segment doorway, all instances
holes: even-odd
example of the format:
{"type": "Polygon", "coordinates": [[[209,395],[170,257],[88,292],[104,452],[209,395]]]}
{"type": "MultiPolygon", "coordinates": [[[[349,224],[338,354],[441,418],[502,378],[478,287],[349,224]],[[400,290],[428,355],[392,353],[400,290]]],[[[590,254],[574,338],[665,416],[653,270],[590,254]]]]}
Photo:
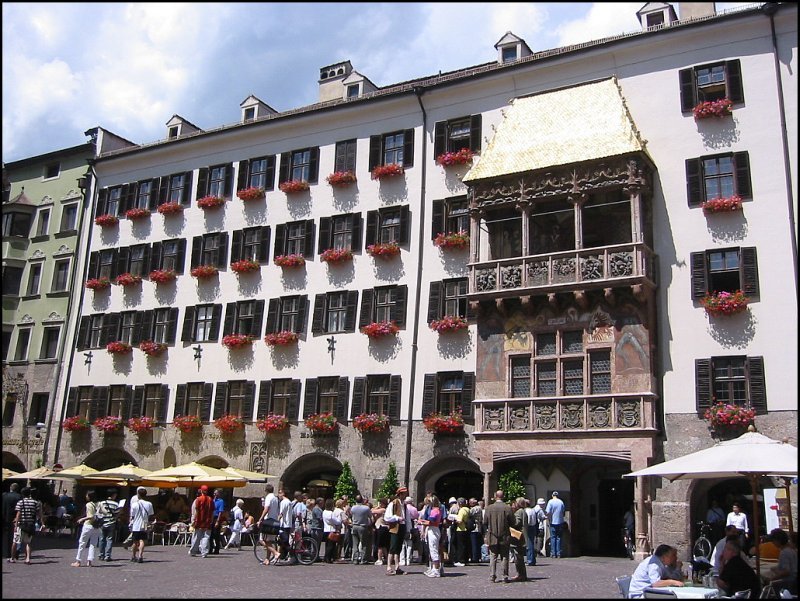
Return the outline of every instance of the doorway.
{"type": "Polygon", "coordinates": [[[625,552],[621,531],[624,523],[623,516],[634,502],[634,488],[635,484],[632,480],[614,479],[604,479],[600,481],[598,492],[598,522],[599,536],[597,553],[604,556],[625,557],[625,552]]]}

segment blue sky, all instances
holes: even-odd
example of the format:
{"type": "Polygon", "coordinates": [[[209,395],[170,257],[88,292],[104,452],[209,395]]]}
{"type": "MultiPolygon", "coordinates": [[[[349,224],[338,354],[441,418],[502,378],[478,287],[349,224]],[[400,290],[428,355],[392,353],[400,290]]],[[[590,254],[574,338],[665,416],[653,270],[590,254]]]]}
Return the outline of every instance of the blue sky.
{"type": "MultiPolygon", "coordinates": [[[[3,162],[13,161],[86,142],[83,131],[98,125],[138,144],[165,138],[167,121],[177,113],[204,130],[234,123],[240,120],[240,103],[252,93],[280,112],[317,102],[319,68],[345,59],[379,87],[495,60],[494,44],[510,30],[536,51],[639,30],[636,13],[645,3],[158,3],[2,3],[3,30],[3,162]]],[[[717,3],[717,11],[750,3],[717,3]]]]}

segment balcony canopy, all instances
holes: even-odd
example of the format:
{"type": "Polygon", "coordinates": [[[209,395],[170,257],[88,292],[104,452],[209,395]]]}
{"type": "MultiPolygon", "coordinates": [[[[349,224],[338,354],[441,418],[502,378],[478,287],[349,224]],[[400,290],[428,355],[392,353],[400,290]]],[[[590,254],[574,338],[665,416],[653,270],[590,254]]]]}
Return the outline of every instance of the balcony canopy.
{"type": "Polygon", "coordinates": [[[480,159],[463,178],[463,182],[472,182],[593,160],[645,150],[644,144],[629,114],[616,78],[609,79],[514,99],[480,159]]]}

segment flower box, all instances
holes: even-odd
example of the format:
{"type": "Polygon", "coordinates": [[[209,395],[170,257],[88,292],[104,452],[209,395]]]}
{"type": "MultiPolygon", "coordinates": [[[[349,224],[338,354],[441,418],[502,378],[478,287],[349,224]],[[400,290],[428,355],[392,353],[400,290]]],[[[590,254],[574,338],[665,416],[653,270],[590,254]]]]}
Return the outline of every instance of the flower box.
{"type": "Polygon", "coordinates": [[[270,333],[265,336],[264,341],[269,346],[282,346],[292,344],[297,342],[299,338],[297,333],[289,331],[282,331],[277,333],[270,333]]]}
{"type": "Polygon", "coordinates": [[[106,349],[109,354],[124,355],[128,354],[132,352],[132,346],[126,342],[118,341],[114,341],[107,344],[106,349]]]}
{"type": "Polygon", "coordinates": [[[242,430],[244,427],[244,423],[241,417],[234,415],[226,414],[214,420],[213,425],[223,434],[230,434],[242,430]]]}
{"type": "Polygon", "coordinates": [[[320,256],[321,261],[326,262],[330,264],[339,263],[352,260],[354,255],[350,249],[335,249],[331,248],[324,251],[320,256]]]}
{"type": "Polygon", "coordinates": [[[392,321],[386,321],[382,322],[375,322],[362,327],[360,331],[364,334],[371,338],[378,338],[386,336],[396,335],[400,331],[398,326],[392,321]]]}
{"type": "Polygon", "coordinates": [[[86,281],[85,286],[86,288],[94,290],[101,290],[109,288],[111,284],[110,279],[103,277],[101,278],[93,278],[86,281]]]}
{"type": "Polygon", "coordinates": [[[237,197],[243,201],[250,201],[259,200],[265,198],[265,189],[258,187],[248,187],[237,192],[237,197]]]}
{"type": "Polygon", "coordinates": [[[381,180],[405,174],[404,173],[404,169],[401,164],[394,163],[390,164],[376,166],[371,173],[371,179],[376,180],[381,180]]]}
{"type": "Polygon", "coordinates": [[[217,275],[219,271],[217,267],[212,265],[202,265],[197,267],[196,267],[191,270],[191,276],[199,279],[203,279],[212,277],[217,275]]]}
{"type": "Polygon", "coordinates": [[[717,198],[704,201],[701,206],[705,214],[724,212],[732,212],[742,210],[742,199],[739,195],[735,195],[725,198],[717,198]]]}
{"type": "Polygon", "coordinates": [[[156,424],[152,417],[143,416],[145,417],[138,417],[130,418],[127,422],[127,427],[136,434],[141,434],[151,432],[156,424]]]}
{"type": "Polygon", "coordinates": [[[400,254],[400,246],[395,242],[391,242],[389,243],[381,243],[368,245],[366,249],[368,254],[374,257],[383,258],[391,258],[400,254]]]}
{"type": "Polygon", "coordinates": [[[389,426],[389,418],[386,414],[368,413],[363,413],[355,417],[352,424],[355,429],[361,432],[383,432],[388,430],[389,426]]]}
{"type": "Polygon", "coordinates": [[[122,273],[115,279],[115,283],[124,287],[136,285],[142,283],[142,277],[128,273],[122,273]]]}
{"type": "Polygon", "coordinates": [[[460,165],[470,163],[474,156],[473,151],[468,148],[463,148],[455,152],[447,152],[436,157],[436,163],[442,166],[460,165]]]}
{"type": "Polygon", "coordinates": [[[305,259],[303,255],[297,254],[291,254],[287,255],[281,255],[274,257],[274,264],[283,267],[300,267],[305,265],[305,259]]]}
{"type": "Polygon", "coordinates": [[[225,202],[225,198],[209,195],[201,198],[197,200],[197,206],[203,209],[211,209],[216,208],[222,206],[225,202]]]}
{"type": "Polygon", "coordinates": [[[423,419],[423,423],[426,430],[435,434],[455,434],[462,433],[464,428],[464,422],[461,413],[443,414],[437,413],[431,414],[423,419]]]}
{"type": "Polygon", "coordinates": [[[241,348],[245,346],[251,345],[254,339],[251,335],[237,334],[231,334],[223,337],[222,342],[223,345],[230,349],[234,349],[241,348]]]}
{"type": "Polygon", "coordinates": [[[176,202],[165,202],[167,203],[160,204],[157,208],[158,213],[165,215],[171,215],[178,214],[183,212],[184,208],[180,203],[176,202]]]}
{"type": "Polygon", "coordinates": [[[148,217],[152,214],[148,209],[138,208],[133,208],[126,211],[125,216],[128,220],[134,221],[148,217]]]}
{"type": "Polygon", "coordinates": [[[338,422],[335,416],[329,412],[324,412],[326,413],[313,414],[307,417],[304,422],[306,428],[312,432],[323,433],[332,433],[336,431],[338,427],[338,422]]]}
{"type": "Polygon", "coordinates": [[[96,419],[93,423],[93,426],[99,431],[106,433],[106,434],[120,432],[123,428],[123,422],[120,417],[107,416],[96,419]]]}
{"type": "Polygon", "coordinates": [[[176,280],[177,274],[174,270],[168,269],[158,269],[150,272],[148,277],[152,281],[157,283],[157,284],[170,282],[176,280]]]}
{"type": "Polygon", "coordinates": [[[354,173],[350,171],[338,171],[329,175],[325,180],[333,187],[345,187],[355,183],[357,179],[354,173]]]}
{"type": "Polygon", "coordinates": [[[721,118],[732,115],[733,102],[729,98],[724,98],[719,100],[701,102],[693,108],[693,113],[695,120],[699,120],[709,118],[721,118]]]}
{"type": "Polygon", "coordinates": [[[469,234],[465,231],[460,231],[456,233],[438,233],[434,240],[434,245],[440,248],[446,248],[461,249],[468,248],[470,240],[469,234]]]}
{"type": "Polygon", "coordinates": [[[169,345],[162,343],[157,343],[152,341],[146,340],[139,343],[139,349],[147,355],[150,356],[158,356],[164,353],[167,349],[169,345]]]}
{"type": "Polygon", "coordinates": [[[75,416],[64,419],[62,423],[62,426],[65,431],[72,432],[77,432],[84,431],[88,430],[90,426],[90,422],[86,419],[80,416],[75,416]]]}
{"type": "Polygon", "coordinates": [[[289,181],[282,182],[279,186],[280,190],[285,193],[288,194],[296,193],[309,190],[309,183],[304,180],[287,180],[289,181]]]}
{"type": "Polygon", "coordinates": [[[95,218],[95,224],[102,227],[111,227],[117,225],[119,221],[118,217],[110,214],[105,214],[99,216],[95,218]]]}
{"type": "Polygon", "coordinates": [[[742,433],[754,422],[755,414],[754,410],[722,402],[717,402],[705,411],[704,417],[714,431],[721,434],[727,434],[742,433]]]}
{"type": "Polygon", "coordinates": [[[202,423],[199,417],[195,415],[175,415],[172,423],[175,428],[185,433],[194,431],[202,428],[202,423]]]}
{"type": "Polygon", "coordinates": [[[246,259],[241,259],[243,260],[236,261],[231,264],[231,270],[238,274],[252,272],[260,270],[260,263],[257,261],[246,259]]]}
{"type": "Polygon", "coordinates": [[[270,413],[262,419],[256,422],[256,426],[259,431],[269,434],[284,431],[289,428],[289,420],[283,415],[278,415],[270,413]]]}
{"type": "Polygon", "coordinates": [[[430,321],[429,328],[441,334],[444,333],[462,330],[468,328],[468,323],[466,319],[459,316],[445,316],[439,320],[430,321]]]}
{"type": "Polygon", "coordinates": [[[748,303],[748,297],[740,290],[733,292],[715,292],[707,294],[701,301],[707,313],[713,316],[737,314],[745,310],[748,303]]]}

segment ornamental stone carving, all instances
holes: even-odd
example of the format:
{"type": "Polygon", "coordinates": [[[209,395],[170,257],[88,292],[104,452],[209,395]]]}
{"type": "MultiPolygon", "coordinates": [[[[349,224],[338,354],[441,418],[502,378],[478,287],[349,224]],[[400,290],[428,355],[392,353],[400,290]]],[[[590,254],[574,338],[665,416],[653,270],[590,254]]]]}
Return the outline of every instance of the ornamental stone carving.
{"type": "Polygon", "coordinates": [[[590,403],[588,415],[588,424],[589,428],[607,428],[611,427],[611,407],[610,402],[601,402],[599,403],[590,403]]]}
{"type": "Polygon", "coordinates": [[[503,289],[514,288],[518,288],[522,286],[522,270],[521,265],[510,265],[500,267],[501,279],[501,286],[503,289]]]}
{"type": "Polygon", "coordinates": [[[575,259],[571,257],[567,258],[553,259],[553,277],[554,283],[573,282],[575,281],[575,259]]]}
{"type": "Polygon", "coordinates": [[[476,271],[476,283],[477,291],[479,292],[495,290],[497,282],[496,277],[496,273],[494,269],[481,269],[476,271]]]}
{"type": "Polygon", "coordinates": [[[28,260],[30,261],[43,260],[47,257],[46,256],[45,254],[41,249],[37,249],[36,251],[32,253],[28,260]]]}
{"type": "Polygon", "coordinates": [[[535,406],[535,429],[546,430],[552,430],[557,428],[557,409],[555,404],[544,404],[535,406]]]}
{"type": "Polygon", "coordinates": [[[603,279],[603,262],[599,256],[581,257],[581,277],[583,281],[599,279],[603,279]]]}
{"type": "Polygon", "coordinates": [[[64,255],[69,255],[73,254],[73,250],[68,247],[67,246],[62,244],[57,251],[53,252],[53,257],[64,255]]]}
{"type": "Polygon", "coordinates": [[[530,430],[530,416],[529,405],[522,406],[514,407],[510,408],[509,425],[510,430],[530,430]]]}
{"type": "Polygon", "coordinates": [[[609,261],[610,277],[624,277],[633,275],[633,252],[619,252],[609,254],[609,261]]]}
{"type": "Polygon", "coordinates": [[[561,427],[565,429],[583,429],[583,403],[564,403],[562,406],[561,427]]]}
{"type": "Polygon", "coordinates": [[[638,427],[640,423],[639,408],[639,401],[624,401],[617,404],[617,416],[618,426],[628,428],[638,427]]]}
{"type": "Polygon", "coordinates": [[[267,444],[264,442],[251,442],[250,447],[250,470],[253,471],[265,474],[267,473],[267,444]]]}
{"type": "Polygon", "coordinates": [[[548,277],[549,265],[547,261],[536,261],[528,264],[528,279],[529,285],[534,286],[546,285],[548,282],[548,277]]]}
{"type": "Polygon", "coordinates": [[[483,429],[487,431],[501,431],[505,429],[505,412],[503,407],[484,407],[483,418],[483,429]]]}

